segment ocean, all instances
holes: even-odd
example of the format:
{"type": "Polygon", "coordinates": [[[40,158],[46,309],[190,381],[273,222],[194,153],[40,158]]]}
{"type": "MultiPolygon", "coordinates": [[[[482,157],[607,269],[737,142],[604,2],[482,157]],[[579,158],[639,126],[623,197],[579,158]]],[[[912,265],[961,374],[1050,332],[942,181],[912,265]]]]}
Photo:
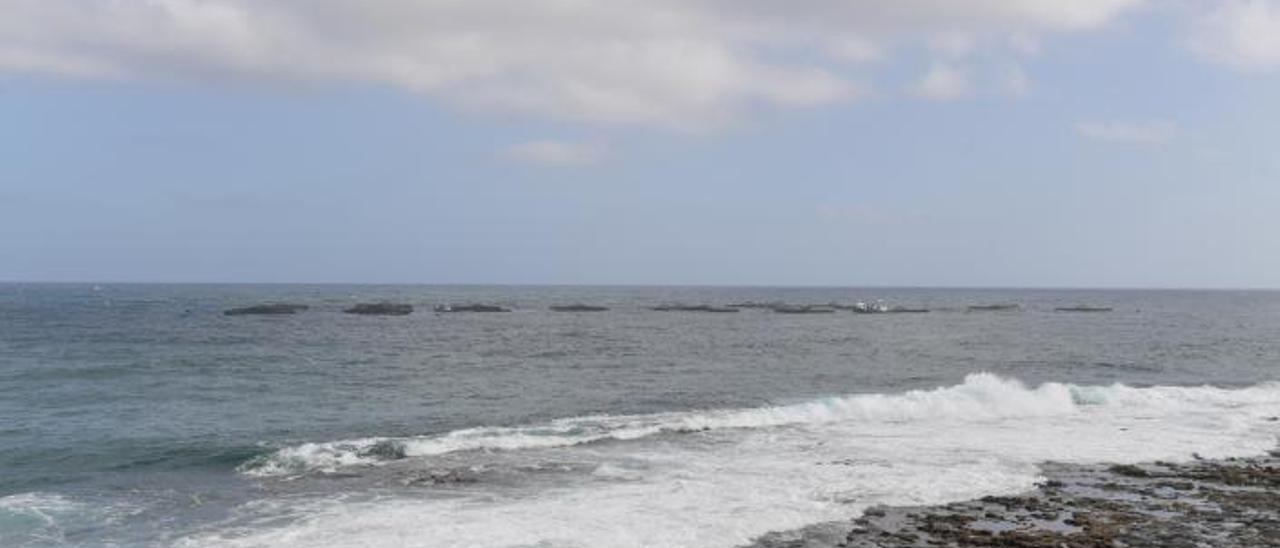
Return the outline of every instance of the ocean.
{"type": "Polygon", "coordinates": [[[1280,293],[1237,291],[1019,290],[800,288],[484,287],[443,286],[0,284],[0,546],[364,546],[596,548],[741,546],[766,533],[851,518],[872,504],[934,504],[1030,489],[1042,462],[1131,462],[1253,455],[1276,447],[1280,426],[1280,293]],[[782,314],[759,308],[725,314],[650,310],[664,303],[784,302],[810,304],[880,302],[931,311],[919,314],[782,314]],[[224,309],[268,302],[303,303],[311,308],[289,316],[226,316],[224,309]],[[409,316],[362,316],[341,313],[354,303],[386,300],[415,305],[409,316]],[[505,313],[433,313],[433,305],[491,302],[513,309],[505,313]],[[574,303],[608,306],[601,312],[552,312],[549,306],[574,303]],[[1111,312],[1073,313],[1054,309],[1080,305],[1110,307],[1111,312]],[[1018,310],[971,311],[969,305],[1017,303],[1018,310]]]}

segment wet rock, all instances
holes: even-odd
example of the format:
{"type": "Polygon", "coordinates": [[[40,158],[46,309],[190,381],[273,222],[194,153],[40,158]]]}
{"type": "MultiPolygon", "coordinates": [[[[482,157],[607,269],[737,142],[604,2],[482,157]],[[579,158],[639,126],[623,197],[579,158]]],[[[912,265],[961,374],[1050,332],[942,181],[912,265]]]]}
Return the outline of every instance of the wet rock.
{"type": "Polygon", "coordinates": [[[1139,478],[1143,478],[1150,477],[1150,473],[1140,467],[1132,465],[1113,465],[1108,470],[1112,473],[1124,476],[1139,478]]]}
{"type": "Polygon", "coordinates": [[[747,302],[742,302],[726,305],[727,308],[746,309],[769,309],[781,306],[786,306],[785,303],[779,302],[767,302],[745,301],[747,302]]]}
{"type": "Polygon", "coordinates": [[[886,312],[891,313],[927,313],[931,310],[924,308],[898,307],[892,307],[886,312]]]}
{"type": "Polygon", "coordinates": [[[1093,306],[1083,305],[1079,305],[1077,306],[1059,307],[1055,308],[1055,312],[1093,313],[1110,312],[1114,309],[1110,307],[1093,306]]]}
{"type": "Polygon", "coordinates": [[[404,445],[400,442],[388,440],[378,442],[359,453],[360,457],[375,458],[382,460],[398,460],[406,458],[406,450],[404,445]]]}
{"type": "Polygon", "coordinates": [[[454,469],[450,470],[441,470],[422,472],[412,475],[401,482],[406,486],[440,486],[477,483],[479,480],[478,476],[472,471],[468,469],[454,469]]]}
{"type": "Polygon", "coordinates": [[[454,304],[438,305],[433,310],[438,313],[501,313],[510,312],[511,309],[497,305],[473,303],[475,304],[454,304]]]}
{"type": "Polygon", "coordinates": [[[229,316],[250,315],[291,315],[311,308],[307,305],[284,303],[269,303],[229,309],[222,313],[229,316]]]}
{"type": "Polygon", "coordinates": [[[703,304],[695,305],[686,305],[677,304],[673,305],[664,305],[653,307],[650,310],[668,312],[692,312],[715,313],[734,313],[739,312],[738,308],[716,306],[703,304]]]}
{"type": "Polygon", "coordinates": [[[867,548],[924,546],[1034,548],[1135,548],[1280,547],[1280,455],[1274,454],[1247,459],[1201,460],[1183,464],[1162,462],[1140,465],[1072,465],[1052,463],[1042,466],[1047,479],[1030,492],[1014,496],[990,496],[977,500],[927,507],[873,507],[845,526],[845,535],[838,541],[828,541],[829,536],[816,527],[766,537],[788,540],[791,544],[756,542],[749,546],[764,548],[783,546],[867,548]]]}
{"type": "Polygon", "coordinates": [[[1158,486],[1180,491],[1187,491],[1195,488],[1195,483],[1188,481],[1165,481],[1157,484],[1158,486]]]}
{"type": "Polygon", "coordinates": [[[834,313],[836,309],[826,306],[802,305],[780,305],[772,307],[772,312],[787,314],[827,314],[834,313]]]}
{"type": "Polygon", "coordinates": [[[381,302],[377,303],[359,303],[343,311],[348,314],[367,315],[403,316],[411,314],[414,309],[412,305],[386,302],[381,302]]]}
{"type": "Polygon", "coordinates": [[[582,304],[570,304],[568,305],[554,305],[550,307],[550,310],[558,312],[601,312],[611,310],[607,307],[582,304]]]}
{"type": "Polygon", "coordinates": [[[966,310],[973,312],[996,311],[1015,311],[1020,309],[1020,305],[1009,303],[999,303],[997,304],[969,305],[966,310]]]}

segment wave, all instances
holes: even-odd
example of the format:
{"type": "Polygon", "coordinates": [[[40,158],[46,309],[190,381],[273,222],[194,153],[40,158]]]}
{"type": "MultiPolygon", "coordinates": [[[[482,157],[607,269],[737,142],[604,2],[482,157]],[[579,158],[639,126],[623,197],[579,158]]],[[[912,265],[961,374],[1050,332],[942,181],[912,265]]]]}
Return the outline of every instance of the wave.
{"type": "Polygon", "coordinates": [[[37,492],[0,496],[0,546],[24,545],[25,541],[37,538],[50,545],[66,543],[65,530],[91,520],[94,509],[56,494],[37,492]]]}
{"type": "Polygon", "coordinates": [[[541,425],[469,428],[432,436],[393,438],[378,437],[290,446],[245,462],[238,469],[251,476],[293,475],[314,471],[332,471],[340,467],[371,464],[408,457],[425,457],[465,451],[502,451],[564,447],[613,440],[633,440],[661,434],[685,433],[715,430],[791,427],[847,422],[981,422],[1017,418],[1065,416],[1079,413],[1083,408],[1102,407],[1155,412],[1177,410],[1190,406],[1230,408],[1262,403],[1280,403],[1280,384],[1272,383],[1241,389],[1226,389],[1207,386],[1135,388],[1120,384],[1093,387],[1050,382],[1031,389],[1018,380],[987,373],[974,373],[958,385],[894,394],[865,394],[826,398],[796,404],[756,408],[662,413],[643,415],[599,415],[559,419],[541,425]]]}

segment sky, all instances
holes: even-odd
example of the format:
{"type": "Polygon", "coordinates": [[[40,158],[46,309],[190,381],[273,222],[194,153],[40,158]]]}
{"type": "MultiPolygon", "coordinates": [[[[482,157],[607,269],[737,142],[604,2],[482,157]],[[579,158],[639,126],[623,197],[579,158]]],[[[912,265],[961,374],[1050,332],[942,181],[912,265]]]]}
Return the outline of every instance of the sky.
{"type": "Polygon", "coordinates": [[[103,282],[252,282],[1238,288],[1280,288],[1280,0],[522,0],[0,0],[0,280],[103,282]]]}

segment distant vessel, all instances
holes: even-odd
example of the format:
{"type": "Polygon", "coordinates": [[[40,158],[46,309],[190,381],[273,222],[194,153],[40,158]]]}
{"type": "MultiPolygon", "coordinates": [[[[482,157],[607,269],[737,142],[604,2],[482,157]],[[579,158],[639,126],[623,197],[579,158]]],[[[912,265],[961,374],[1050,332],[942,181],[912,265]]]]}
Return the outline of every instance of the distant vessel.
{"type": "Polygon", "coordinates": [[[1060,312],[1110,312],[1114,309],[1110,307],[1079,305],[1078,306],[1062,307],[1055,308],[1055,311],[1060,312]]]}
{"type": "Polygon", "coordinates": [[[570,304],[568,305],[556,305],[550,306],[550,310],[558,312],[601,312],[611,310],[607,307],[582,304],[570,304]]]}

